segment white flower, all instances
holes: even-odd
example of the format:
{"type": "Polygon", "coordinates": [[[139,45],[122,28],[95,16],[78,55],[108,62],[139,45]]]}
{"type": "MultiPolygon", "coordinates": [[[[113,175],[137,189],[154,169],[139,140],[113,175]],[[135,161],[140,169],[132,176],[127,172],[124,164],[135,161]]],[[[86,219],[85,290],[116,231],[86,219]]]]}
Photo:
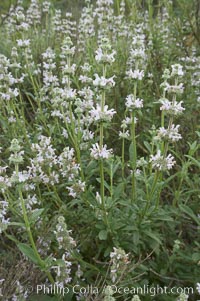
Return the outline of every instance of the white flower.
{"type": "Polygon", "coordinates": [[[11,181],[14,182],[24,183],[25,182],[29,179],[29,175],[26,171],[20,172],[19,171],[17,175],[15,171],[14,171],[11,177],[11,181]]]}
{"type": "Polygon", "coordinates": [[[133,94],[131,94],[126,97],[126,104],[125,102],[126,107],[130,110],[128,111],[132,111],[134,109],[138,109],[143,107],[143,99],[137,98],[135,98],[133,94]]]}
{"type": "Polygon", "coordinates": [[[106,78],[103,76],[99,77],[99,75],[98,74],[94,74],[95,76],[95,80],[93,80],[93,84],[94,86],[98,86],[98,87],[107,89],[115,86],[115,83],[113,79],[116,76],[114,76],[110,78],[106,78]]]}
{"type": "Polygon", "coordinates": [[[85,75],[80,75],[79,80],[83,83],[91,83],[93,81],[92,78],[89,77],[85,75]]]}
{"type": "Polygon", "coordinates": [[[178,301],[188,301],[189,296],[184,293],[181,293],[178,299],[178,301]]]}
{"type": "Polygon", "coordinates": [[[90,131],[87,129],[85,129],[82,134],[82,138],[84,141],[88,141],[93,139],[94,137],[94,132],[90,131]]]}
{"type": "Polygon", "coordinates": [[[152,168],[160,170],[169,170],[173,167],[176,162],[174,159],[174,157],[170,154],[166,157],[165,157],[162,155],[160,150],[158,150],[156,155],[155,156],[151,155],[150,157],[150,161],[152,164],[152,168]]]}
{"type": "Polygon", "coordinates": [[[81,180],[77,180],[79,181],[75,183],[71,186],[66,188],[69,190],[69,195],[73,197],[74,198],[78,197],[77,196],[77,194],[79,194],[85,190],[85,182],[81,182],[81,180]]]}
{"type": "Polygon", "coordinates": [[[113,53],[108,54],[103,52],[101,48],[100,48],[96,50],[96,54],[95,58],[97,62],[108,63],[110,64],[114,62],[115,60],[114,56],[116,53],[116,51],[111,52],[113,53]]]}
{"type": "Polygon", "coordinates": [[[6,230],[9,224],[9,220],[11,219],[7,218],[6,217],[9,206],[7,201],[0,201],[0,234],[5,230],[6,230]]]}
{"type": "Polygon", "coordinates": [[[135,171],[135,175],[138,176],[139,176],[143,173],[142,172],[140,169],[136,169],[135,171]]]}
{"type": "Polygon", "coordinates": [[[66,99],[74,100],[76,97],[76,90],[74,89],[69,88],[69,89],[67,88],[63,90],[61,94],[62,97],[66,99]]]}
{"type": "Polygon", "coordinates": [[[196,288],[199,294],[200,294],[200,283],[197,283],[196,286],[196,288]]]}
{"type": "Polygon", "coordinates": [[[175,64],[171,66],[172,68],[171,76],[183,76],[184,74],[183,70],[183,66],[182,66],[179,64],[175,64]]]}
{"type": "Polygon", "coordinates": [[[82,65],[81,68],[83,72],[90,72],[92,67],[92,66],[87,63],[84,63],[83,67],[82,65]]]}
{"type": "Polygon", "coordinates": [[[139,48],[135,49],[131,49],[130,54],[132,58],[139,59],[145,59],[146,55],[145,54],[145,49],[143,48],[139,48]]]}
{"type": "Polygon", "coordinates": [[[112,154],[112,149],[107,150],[107,145],[104,145],[101,149],[100,146],[97,144],[99,143],[96,143],[92,145],[92,148],[90,148],[91,151],[90,155],[92,155],[90,156],[97,160],[100,159],[108,159],[112,154]]]}
{"type": "Polygon", "coordinates": [[[113,116],[113,115],[117,112],[113,109],[108,110],[108,105],[105,105],[103,109],[103,111],[100,105],[98,103],[96,109],[94,108],[90,111],[91,117],[92,117],[94,121],[105,121],[110,122],[113,116]]]}
{"type": "Polygon", "coordinates": [[[65,62],[64,65],[62,68],[62,73],[66,75],[67,74],[73,74],[74,75],[76,68],[76,64],[70,65],[68,66],[65,62]]]}
{"type": "Polygon", "coordinates": [[[53,50],[49,47],[46,49],[46,52],[42,53],[43,59],[45,59],[49,61],[50,59],[50,61],[55,59],[55,54],[53,50]]]}
{"type": "Polygon", "coordinates": [[[97,191],[96,193],[96,200],[99,205],[103,204],[102,203],[102,200],[100,195],[97,191]]]}
{"type": "Polygon", "coordinates": [[[141,70],[137,69],[133,71],[132,70],[131,68],[130,70],[126,72],[127,76],[131,79],[133,79],[142,80],[144,76],[144,70],[141,70]]]}
{"type": "Polygon", "coordinates": [[[164,127],[160,127],[158,131],[157,132],[157,136],[154,138],[157,140],[161,140],[163,138],[167,140],[172,140],[170,141],[175,142],[181,139],[182,139],[182,138],[181,134],[178,133],[180,125],[176,125],[176,127],[173,123],[170,128],[165,129],[164,127]]]}
{"type": "Polygon", "coordinates": [[[178,84],[180,85],[170,85],[170,84],[166,82],[164,86],[164,91],[168,92],[169,93],[182,94],[184,89],[183,84],[183,83],[178,84]]]}
{"type": "Polygon", "coordinates": [[[179,115],[186,109],[182,107],[182,105],[183,101],[178,102],[176,101],[172,101],[172,102],[165,98],[160,99],[159,102],[163,105],[160,108],[160,110],[164,110],[165,111],[170,115],[179,115]]]}
{"type": "Polygon", "coordinates": [[[126,131],[122,131],[124,132],[119,131],[119,136],[120,138],[129,139],[130,135],[129,131],[128,130],[126,131]]]}
{"type": "Polygon", "coordinates": [[[17,42],[18,47],[26,47],[30,45],[30,40],[29,39],[27,40],[18,39],[17,42]]]}
{"type": "Polygon", "coordinates": [[[148,164],[147,161],[143,158],[145,157],[141,157],[138,161],[137,159],[137,167],[144,167],[148,164]]]}

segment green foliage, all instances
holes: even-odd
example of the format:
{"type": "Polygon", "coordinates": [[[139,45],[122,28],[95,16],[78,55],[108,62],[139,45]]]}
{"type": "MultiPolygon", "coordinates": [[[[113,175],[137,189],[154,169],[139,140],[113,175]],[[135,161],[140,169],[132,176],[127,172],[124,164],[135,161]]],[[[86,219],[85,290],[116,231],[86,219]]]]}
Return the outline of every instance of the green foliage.
{"type": "MultiPolygon", "coordinates": [[[[0,1],[1,14],[9,13],[1,18],[0,37],[3,42],[0,46],[0,124],[1,130],[0,225],[3,263],[0,267],[4,297],[9,300],[16,295],[22,301],[29,284],[34,289],[28,292],[28,300],[54,301],[59,300],[76,300],[77,294],[73,292],[73,286],[78,284],[82,287],[93,285],[99,288],[98,296],[90,292],[80,300],[139,300],[135,293],[125,294],[111,291],[113,285],[131,289],[144,286],[173,288],[194,287],[194,294],[190,299],[196,298],[195,286],[200,280],[199,199],[199,137],[199,93],[197,82],[199,55],[199,7],[197,1],[154,1],[126,0],[123,9],[123,1],[115,0],[113,14],[109,18],[109,9],[103,7],[102,23],[96,18],[89,20],[93,26],[89,35],[85,32],[81,39],[82,29],[77,23],[73,31],[73,21],[79,22],[83,11],[87,5],[90,18],[98,4],[95,0],[90,2],[78,1],[52,1],[48,13],[42,12],[38,23],[35,14],[27,30],[18,27],[21,21],[19,15],[8,11],[11,4],[16,2],[0,1]],[[60,283],[71,290],[64,298],[55,292],[35,295],[37,285],[60,283]],[[172,143],[164,135],[159,141],[158,128],[172,129],[172,124],[180,124],[180,133],[184,139],[172,143]],[[181,115],[160,111],[161,101],[167,97],[173,103],[183,101],[185,110],[181,115]],[[137,40],[132,41],[138,34],[144,36],[145,59],[131,62],[131,47],[137,51],[137,40]],[[9,277],[5,271],[12,271],[12,266],[18,266],[19,271],[18,284],[8,290],[9,277]],[[94,86],[95,73],[110,79],[111,89],[94,86]],[[130,70],[129,65],[144,72],[143,80],[128,79],[126,72],[130,70]],[[127,105],[127,95],[144,100],[143,106],[127,105]],[[164,88],[167,83],[170,87],[184,86],[183,93],[168,93],[164,88]],[[183,65],[184,76],[171,75],[166,79],[167,74],[172,74],[178,63],[183,65]],[[88,83],[80,80],[85,62],[91,67],[85,74],[89,78],[88,83]],[[165,168],[168,153],[177,160],[172,168],[165,168]],[[97,103],[101,108],[101,118],[93,117],[91,110],[97,108],[97,103]],[[105,57],[98,60],[95,56],[100,43],[105,57]],[[89,87],[93,95],[86,100],[83,95],[84,88],[89,87]],[[153,165],[159,150],[160,154],[159,168],[153,165]],[[20,40],[25,41],[30,40],[30,46],[18,46],[20,40]],[[112,118],[105,112],[112,107],[116,112],[112,118]],[[119,137],[119,131],[128,131],[130,135],[119,137]],[[87,140],[83,135],[91,131],[94,135],[87,140]],[[54,21],[59,8],[62,14],[54,21]],[[103,150],[107,157],[100,156],[99,150],[103,150]],[[72,17],[64,15],[68,11],[72,12],[72,17]],[[17,55],[13,54],[13,47],[17,48],[17,55]],[[129,116],[129,123],[121,122],[129,116]],[[9,262],[12,255],[16,263],[9,262]],[[63,22],[61,27],[57,29],[59,21],[63,22]],[[22,260],[25,264],[25,269],[20,265],[22,260]],[[100,39],[103,31],[106,38],[100,39]],[[4,97],[11,94],[9,101],[4,97]],[[112,153],[105,153],[112,147],[112,153]],[[68,90],[72,95],[65,96],[68,90]],[[115,22],[109,21],[115,16],[115,22]]],[[[180,293],[177,289],[176,294],[151,295],[142,293],[140,300],[174,301],[180,293]]],[[[24,1],[25,16],[31,1],[24,1]]],[[[44,1],[39,1],[40,11],[44,1]]],[[[182,293],[180,300],[187,297],[182,293]]]]}

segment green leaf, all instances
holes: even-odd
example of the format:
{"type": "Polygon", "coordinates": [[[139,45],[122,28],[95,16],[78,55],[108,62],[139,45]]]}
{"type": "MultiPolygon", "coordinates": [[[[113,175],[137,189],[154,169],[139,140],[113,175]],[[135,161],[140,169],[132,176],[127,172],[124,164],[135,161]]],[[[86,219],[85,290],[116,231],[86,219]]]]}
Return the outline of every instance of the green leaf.
{"type": "Polygon", "coordinates": [[[96,225],[95,223],[95,228],[103,230],[101,229],[105,229],[104,225],[101,223],[97,223],[96,225]]]}
{"type": "Polygon", "coordinates": [[[140,236],[138,231],[134,231],[133,236],[133,242],[136,247],[139,243],[139,240],[140,236]]]}
{"type": "Polygon", "coordinates": [[[193,253],[192,256],[192,260],[196,262],[199,262],[200,260],[200,253],[193,253]]]}
{"type": "Polygon", "coordinates": [[[158,238],[160,237],[158,237],[153,233],[149,231],[144,231],[145,234],[160,244],[162,244],[161,240],[158,238]]]}
{"type": "Polygon", "coordinates": [[[10,222],[9,225],[12,226],[19,226],[25,228],[25,224],[20,222],[10,222]]]}
{"type": "Polygon", "coordinates": [[[8,234],[5,234],[7,238],[8,238],[13,241],[17,244],[20,242],[13,236],[8,234]]]}
{"type": "Polygon", "coordinates": [[[106,240],[107,238],[107,234],[108,234],[106,230],[102,230],[98,233],[100,234],[98,235],[100,240],[106,240]]]}
{"type": "Polygon", "coordinates": [[[23,243],[18,243],[17,246],[21,252],[33,262],[36,264],[38,264],[38,260],[35,254],[33,249],[28,245],[23,243]]]}
{"type": "Polygon", "coordinates": [[[179,205],[180,210],[185,213],[185,214],[189,216],[199,225],[200,225],[200,221],[194,213],[191,208],[185,205],[179,205]]]}
{"type": "Polygon", "coordinates": [[[151,152],[151,146],[149,142],[145,141],[144,140],[144,144],[146,148],[149,152],[150,154],[151,152]]]}
{"type": "Polygon", "coordinates": [[[119,183],[116,188],[115,186],[113,190],[114,190],[114,197],[118,197],[121,196],[122,192],[123,194],[124,188],[124,183],[119,183]]]}
{"type": "Polygon", "coordinates": [[[191,156],[187,155],[185,155],[186,157],[190,159],[193,163],[195,165],[199,167],[200,169],[200,162],[195,159],[191,156]]]}
{"type": "Polygon", "coordinates": [[[30,217],[30,223],[33,224],[36,222],[37,222],[38,219],[43,212],[44,210],[44,208],[40,208],[42,209],[35,209],[32,213],[30,217]]]}

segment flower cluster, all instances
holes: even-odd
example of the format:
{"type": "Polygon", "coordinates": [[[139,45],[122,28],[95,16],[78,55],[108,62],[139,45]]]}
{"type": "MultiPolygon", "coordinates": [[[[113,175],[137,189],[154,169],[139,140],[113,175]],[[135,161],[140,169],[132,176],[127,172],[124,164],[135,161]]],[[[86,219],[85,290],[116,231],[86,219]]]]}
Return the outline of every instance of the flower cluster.
{"type": "Polygon", "coordinates": [[[52,270],[53,268],[56,274],[56,278],[55,285],[56,285],[60,288],[63,288],[72,281],[71,273],[71,269],[72,263],[67,259],[70,257],[70,253],[66,252],[62,255],[62,259],[58,263],[58,265],[54,266],[51,267],[52,270]]]}
{"type": "Polygon", "coordinates": [[[109,111],[108,106],[109,105],[105,105],[102,109],[101,107],[98,103],[96,107],[97,108],[92,108],[90,111],[91,118],[96,122],[110,122],[113,116],[116,112],[114,109],[110,109],[109,111]]]}
{"type": "Polygon", "coordinates": [[[134,72],[131,68],[130,70],[126,72],[127,77],[130,79],[139,80],[140,82],[143,78],[144,76],[144,70],[135,69],[134,72]]]}
{"type": "Polygon", "coordinates": [[[104,297],[103,301],[115,301],[115,298],[113,296],[114,292],[111,286],[107,286],[104,290],[104,297]]]}
{"type": "Polygon", "coordinates": [[[21,147],[18,140],[17,139],[13,139],[11,143],[10,150],[12,152],[9,158],[9,162],[15,166],[15,170],[12,175],[11,178],[11,182],[15,183],[20,182],[24,182],[27,177],[28,177],[27,173],[23,174],[19,172],[19,163],[20,165],[23,161],[23,158],[24,152],[25,151],[21,150],[21,147]]]}
{"type": "Polygon", "coordinates": [[[43,90],[49,90],[49,87],[53,87],[58,85],[58,77],[52,72],[54,71],[56,67],[55,60],[55,54],[53,50],[50,47],[46,49],[46,51],[42,54],[43,60],[43,79],[44,83],[43,90]]]}
{"type": "Polygon", "coordinates": [[[143,107],[143,99],[138,98],[134,98],[136,97],[132,94],[131,94],[127,96],[126,99],[126,103],[125,103],[128,110],[131,111],[135,109],[139,109],[143,107]]]}
{"type": "Polygon", "coordinates": [[[0,201],[0,233],[1,233],[6,230],[9,224],[9,220],[11,219],[7,218],[6,217],[8,209],[8,202],[6,201],[0,201]]]}
{"type": "Polygon", "coordinates": [[[114,246],[113,250],[114,251],[110,253],[110,259],[111,257],[110,264],[111,262],[110,274],[112,282],[113,282],[114,284],[117,279],[118,275],[119,275],[123,272],[121,271],[125,271],[126,268],[128,263],[129,263],[129,254],[126,254],[124,250],[120,248],[115,248],[114,246]]]}
{"type": "Polygon", "coordinates": [[[58,224],[56,225],[56,229],[54,232],[56,236],[56,239],[58,243],[59,247],[59,249],[65,250],[60,261],[55,260],[57,264],[57,265],[50,267],[55,270],[56,274],[56,284],[61,287],[65,287],[64,286],[72,281],[71,272],[71,268],[72,264],[70,260],[69,259],[73,250],[76,246],[76,242],[75,241],[71,236],[71,230],[67,230],[67,226],[65,222],[65,218],[63,216],[59,216],[58,220],[58,224]]]}
{"type": "Polygon", "coordinates": [[[95,59],[98,63],[109,64],[113,63],[115,61],[115,57],[114,57],[116,53],[116,51],[114,51],[110,53],[108,53],[104,52],[104,49],[100,48],[99,47],[96,51],[95,59]]]}
{"type": "Polygon", "coordinates": [[[159,100],[162,106],[161,105],[160,110],[167,112],[165,113],[172,116],[176,116],[182,114],[185,109],[185,108],[182,107],[182,105],[183,101],[178,102],[176,101],[169,101],[168,99],[164,98],[163,98],[159,100]]]}
{"type": "Polygon", "coordinates": [[[76,243],[72,237],[71,236],[71,230],[67,230],[67,226],[65,222],[65,220],[63,216],[60,216],[58,219],[58,224],[56,225],[56,229],[54,232],[56,236],[57,241],[59,245],[59,249],[63,249],[67,251],[69,251],[73,249],[76,245],[76,243]]]}
{"type": "Polygon", "coordinates": [[[184,293],[181,293],[178,299],[178,301],[188,301],[189,296],[184,293]]]}
{"type": "Polygon", "coordinates": [[[150,160],[154,169],[161,170],[170,170],[174,165],[176,163],[173,156],[169,153],[167,157],[168,145],[169,142],[175,142],[179,141],[182,137],[180,133],[179,134],[179,129],[180,125],[175,125],[173,122],[174,118],[179,115],[185,110],[182,106],[182,101],[178,102],[177,98],[183,91],[183,83],[178,84],[179,78],[181,78],[184,74],[182,66],[180,64],[176,64],[171,66],[171,74],[169,69],[165,69],[162,77],[164,80],[161,85],[163,89],[163,97],[159,101],[161,105],[160,109],[162,112],[162,126],[157,130],[157,134],[154,136],[154,140],[161,142],[162,146],[161,148],[165,155],[162,154],[160,149],[158,150],[156,155],[151,155],[150,160]],[[169,122],[167,128],[164,127],[165,120],[165,116],[169,116],[169,122]],[[166,93],[172,94],[172,100],[166,99],[166,93]],[[175,85],[171,85],[167,82],[171,79],[175,81],[175,85]]]}
{"type": "Polygon", "coordinates": [[[150,157],[150,161],[152,164],[152,168],[162,171],[169,170],[173,167],[176,162],[171,154],[167,154],[169,155],[165,157],[162,155],[161,156],[161,152],[162,151],[158,150],[156,155],[151,155],[150,157]]]}
{"type": "Polygon", "coordinates": [[[157,135],[155,137],[156,140],[163,140],[175,142],[180,140],[182,137],[180,133],[179,134],[179,129],[180,125],[176,125],[176,127],[173,123],[169,128],[160,127],[158,131],[157,130],[157,135]]]}
{"type": "Polygon", "coordinates": [[[5,174],[6,172],[7,166],[3,167],[0,166],[0,189],[2,193],[4,193],[6,189],[10,187],[12,185],[11,183],[11,179],[5,174]]]}
{"type": "Polygon", "coordinates": [[[96,86],[101,89],[109,89],[115,86],[115,84],[114,80],[113,80],[115,76],[113,76],[109,78],[105,78],[104,76],[100,76],[100,78],[98,74],[94,74],[95,78],[95,80],[93,80],[93,85],[96,86]]]}
{"type": "Polygon", "coordinates": [[[96,144],[93,144],[91,150],[90,148],[91,152],[90,155],[96,160],[103,159],[107,159],[111,157],[112,153],[112,149],[107,149],[107,145],[103,145],[101,148],[100,145],[98,143],[94,143],[96,144]]]}
{"type": "Polygon", "coordinates": [[[0,96],[1,102],[4,101],[9,101],[14,98],[16,98],[19,94],[19,90],[14,85],[19,82],[22,81],[23,83],[23,77],[16,79],[12,74],[9,69],[11,67],[11,63],[9,59],[7,59],[5,55],[0,54],[0,96]]]}

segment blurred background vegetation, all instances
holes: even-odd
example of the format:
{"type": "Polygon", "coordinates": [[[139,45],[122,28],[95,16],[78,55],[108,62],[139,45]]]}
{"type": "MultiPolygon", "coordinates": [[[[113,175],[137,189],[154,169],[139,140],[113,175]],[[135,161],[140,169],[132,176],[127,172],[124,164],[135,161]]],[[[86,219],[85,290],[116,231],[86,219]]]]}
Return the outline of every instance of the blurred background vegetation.
{"type": "MultiPolygon", "coordinates": [[[[51,3],[54,4],[57,9],[63,9],[70,10],[79,9],[84,5],[85,1],[83,0],[50,0],[51,3]]],[[[17,4],[17,0],[0,0],[0,13],[6,13],[9,9],[11,5],[15,5],[14,6],[17,4]]],[[[23,0],[23,4],[26,9],[30,4],[31,0],[23,0]]],[[[44,1],[40,0],[38,1],[41,3],[44,1]]]]}
{"type": "MultiPolygon", "coordinates": [[[[200,0],[171,0],[173,3],[173,7],[177,14],[186,15],[190,18],[194,16],[197,21],[199,27],[200,19],[200,0]]],[[[66,11],[72,12],[75,17],[78,17],[82,7],[85,5],[86,0],[47,0],[51,2],[56,9],[62,9],[63,13],[66,11]]],[[[148,9],[149,5],[154,6],[154,13],[156,13],[157,9],[162,7],[164,2],[166,4],[170,2],[169,0],[125,0],[127,12],[133,7],[133,2],[138,7],[148,9]]],[[[16,5],[18,0],[0,0],[0,15],[7,13],[11,5],[16,5]]],[[[121,0],[114,0],[114,5],[117,12],[120,5],[121,0]]],[[[26,9],[30,4],[31,0],[23,0],[23,4],[26,9]]],[[[91,0],[94,5],[98,0],[91,0]]],[[[39,0],[40,4],[44,0],[39,0]]]]}

